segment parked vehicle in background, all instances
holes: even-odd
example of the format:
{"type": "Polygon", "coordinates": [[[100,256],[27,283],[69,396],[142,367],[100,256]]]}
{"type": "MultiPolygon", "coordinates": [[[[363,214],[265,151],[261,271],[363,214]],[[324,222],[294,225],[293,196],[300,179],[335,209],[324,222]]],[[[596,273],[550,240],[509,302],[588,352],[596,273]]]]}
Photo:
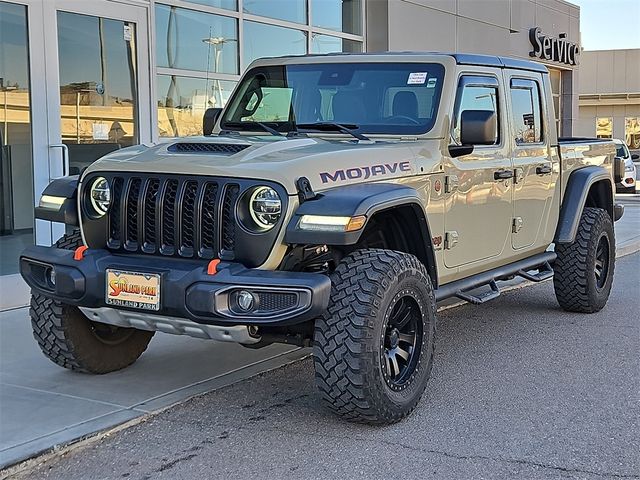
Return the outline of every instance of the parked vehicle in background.
{"type": "Polygon", "coordinates": [[[640,157],[638,154],[631,154],[625,142],[619,139],[612,139],[616,147],[616,157],[621,158],[624,162],[625,167],[623,179],[618,183],[616,183],[616,193],[636,193],[637,178],[637,167],[634,161],[638,161],[640,157]]]}
{"type": "Polygon", "coordinates": [[[589,313],[603,309],[611,292],[615,263],[614,222],[623,215],[623,207],[614,203],[614,182],[620,182],[624,168],[610,140],[557,138],[548,68],[534,62],[491,56],[455,54],[390,53],[273,58],[258,60],[247,70],[224,110],[212,109],[205,114],[204,137],[171,139],[155,145],[141,145],[113,152],[89,167],[80,177],[55,180],[45,191],[35,215],[77,229],[52,247],[31,246],[21,256],[21,273],[33,290],[31,314],[34,335],[45,355],[64,368],[102,374],[128,366],[142,354],[155,331],[237,342],[256,349],[274,342],[313,346],[316,383],[328,407],[347,420],[374,424],[392,423],[411,413],[427,386],[434,356],[436,302],[453,296],[479,305],[500,295],[499,281],[519,276],[535,282],[553,277],[556,299],[564,310],[589,313]]]}

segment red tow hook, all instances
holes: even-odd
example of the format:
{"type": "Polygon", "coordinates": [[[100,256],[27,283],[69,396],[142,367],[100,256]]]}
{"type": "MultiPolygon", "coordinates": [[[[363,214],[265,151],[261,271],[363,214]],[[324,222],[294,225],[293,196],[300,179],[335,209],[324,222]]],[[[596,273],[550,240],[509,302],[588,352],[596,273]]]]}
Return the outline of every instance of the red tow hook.
{"type": "Polygon", "coordinates": [[[88,247],[83,245],[84,246],[77,247],[74,253],[74,260],[79,261],[83,259],[85,253],[88,249],[88,247]]]}
{"type": "Polygon", "coordinates": [[[209,262],[207,269],[207,273],[210,275],[215,275],[217,272],[217,268],[220,262],[220,259],[214,259],[209,262]]]}

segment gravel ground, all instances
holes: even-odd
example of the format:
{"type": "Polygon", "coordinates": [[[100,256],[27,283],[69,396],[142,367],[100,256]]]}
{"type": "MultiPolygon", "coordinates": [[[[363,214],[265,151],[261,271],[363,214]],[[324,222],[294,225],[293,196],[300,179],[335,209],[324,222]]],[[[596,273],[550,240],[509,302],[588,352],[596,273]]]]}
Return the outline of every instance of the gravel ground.
{"type": "Polygon", "coordinates": [[[563,313],[557,305],[550,282],[510,292],[482,307],[465,306],[440,312],[435,364],[426,394],[414,414],[396,425],[378,428],[343,423],[322,408],[314,389],[312,363],[309,359],[193,399],[101,441],[56,458],[18,476],[31,479],[156,479],[237,478],[247,479],[316,478],[544,478],[640,478],[640,272],[640,253],[619,260],[611,299],[604,311],[591,315],[563,313]]]}

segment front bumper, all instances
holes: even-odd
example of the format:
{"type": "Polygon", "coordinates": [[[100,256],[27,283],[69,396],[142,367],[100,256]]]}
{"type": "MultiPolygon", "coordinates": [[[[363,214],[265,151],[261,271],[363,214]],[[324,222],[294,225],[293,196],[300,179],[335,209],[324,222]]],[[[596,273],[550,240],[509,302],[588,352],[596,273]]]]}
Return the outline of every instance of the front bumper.
{"type": "MultiPolygon", "coordinates": [[[[287,325],[305,322],[322,314],[327,308],[331,285],[328,276],[312,273],[271,271],[249,269],[238,263],[220,263],[214,276],[207,273],[207,264],[203,261],[135,255],[116,255],[103,249],[87,250],[81,260],[75,260],[73,251],[52,247],[32,246],[25,249],[20,258],[20,271],[27,284],[36,292],[66,304],[89,308],[114,307],[106,304],[106,270],[111,269],[160,275],[160,310],[146,313],[188,319],[198,323],[214,325],[287,325]],[[230,306],[232,297],[237,290],[246,290],[265,300],[259,304],[269,305],[268,309],[258,309],[247,314],[237,314],[230,306]],[[51,268],[55,271],[55,285],[50,279],[51,268]],[[284,295],[288,301],[281,301],[284,295]]],[[[117,309],[140,311],[118,305],[117,309]]]]}

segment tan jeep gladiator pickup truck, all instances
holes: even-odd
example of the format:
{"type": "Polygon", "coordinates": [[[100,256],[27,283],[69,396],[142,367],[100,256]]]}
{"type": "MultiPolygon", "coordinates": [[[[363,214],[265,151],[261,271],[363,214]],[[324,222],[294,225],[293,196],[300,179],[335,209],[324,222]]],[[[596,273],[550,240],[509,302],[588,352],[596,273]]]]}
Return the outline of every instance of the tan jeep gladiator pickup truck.
{"type": "Polygon", "coordinates": [[[35,212],[38,218],[67,224],[69,232],[52,247],[30,246],[21,256],[21,273],[33,291],[31,314],[34,335],[45,355],[64,368],[102,374],[128,366],[143,353],[155,331],[235,342],[255,348],[277,342],[313,347],[316,383],[328,407],[346,419],[375,424],[395,422],[413,411],[426,387],[433,361],[437,302],[454,296],[479,305],[499,295],[498,281],[520,276],[535,282],[552,277],[559,305],[566,310],[590,313],[604,308],[612,285],[615,260],[614,222],[624,213],[614,202],[614,182],[624,173],[612,142],[593,139],[558,139],[549,76],[545,66],[532,62],[492,56],[456,54],[393,53],[291,57],[256,60],[248,69],[223,110],[210,108],[204,116],[202,137],[166,139],[159,144],[134,146],[105,156],[77,177],[58,178],[47,187],[35,212]]]}

